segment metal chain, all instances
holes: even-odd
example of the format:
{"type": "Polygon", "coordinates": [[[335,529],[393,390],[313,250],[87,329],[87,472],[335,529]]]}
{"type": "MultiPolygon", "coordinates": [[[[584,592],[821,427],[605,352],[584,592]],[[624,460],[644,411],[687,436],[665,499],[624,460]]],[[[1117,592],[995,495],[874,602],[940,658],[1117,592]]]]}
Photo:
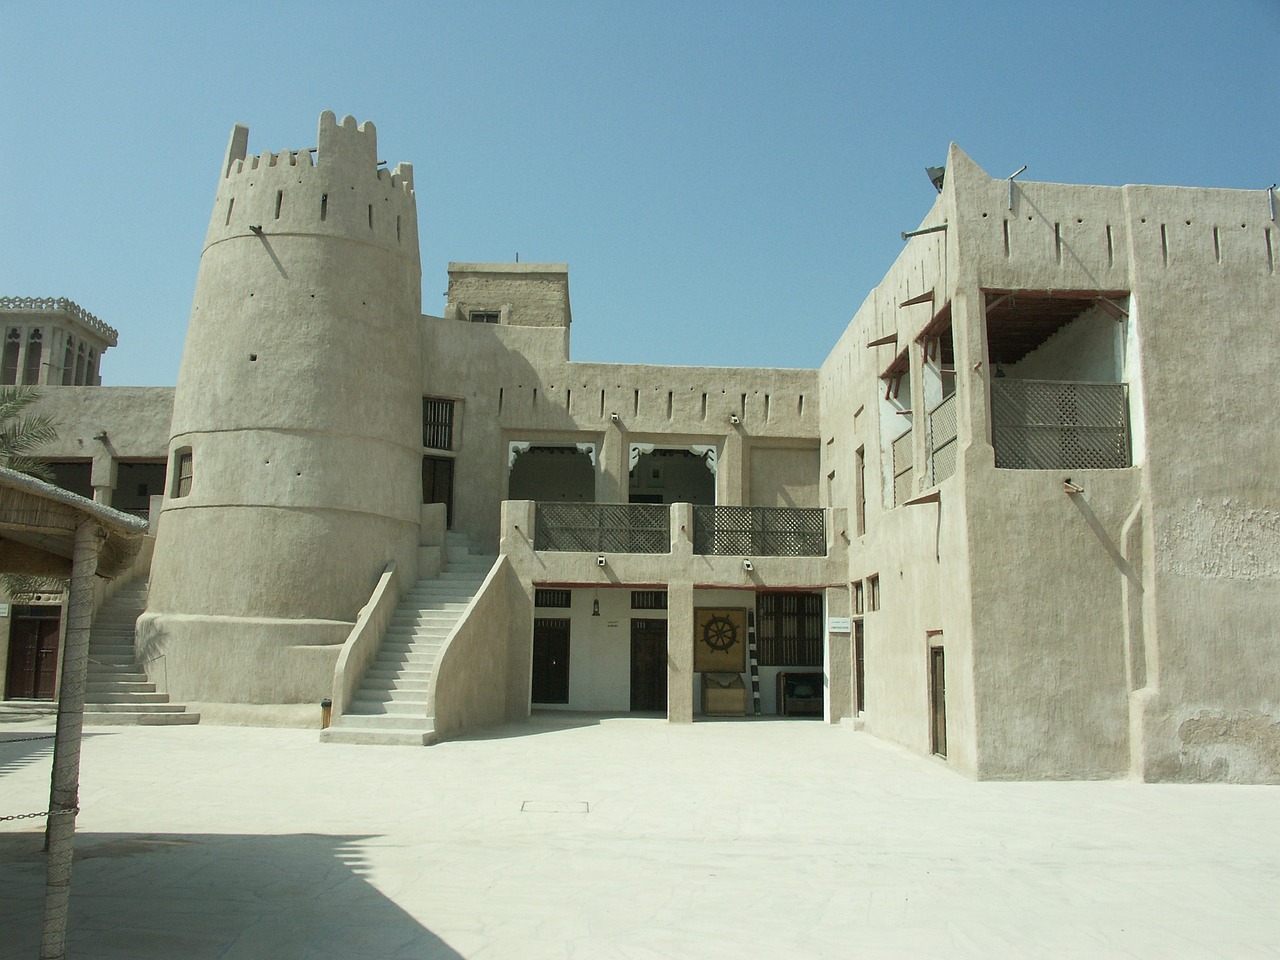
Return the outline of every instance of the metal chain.
{"type": "Polygon", "coordinates": [[[12,821],[35,818],[57,816],[74,815],[79,812],[79,807],[75,807],[64,810],[47,811],[15,815],[10,815],[0,816],[0,822],[12,821]]]}
{"type": "Polygon", "coordinates": [[[0,740],[0,744],[48,739],[55,739],[57,734],[47,734],[34,736],[11,738],[0,740]]]}

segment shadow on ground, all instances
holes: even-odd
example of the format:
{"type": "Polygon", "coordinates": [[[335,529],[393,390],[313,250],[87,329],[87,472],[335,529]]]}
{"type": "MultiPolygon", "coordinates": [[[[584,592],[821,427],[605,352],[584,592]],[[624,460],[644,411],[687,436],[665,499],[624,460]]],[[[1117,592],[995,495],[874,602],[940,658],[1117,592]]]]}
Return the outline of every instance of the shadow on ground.
{"type": "MultiPolygon", "coordinates": [[[[425,958],[429,960],[461,960],[460,955],[369,883],[363,849],[368,836],[282,835],[79,834],[77,838],[67,955],[85,960],[149,960],[153,958],[271,958],[275,960],[320,960],[324,958],[425,958]]],[[[30,958],[38,954],[45,871],[41,831],[0,834],[0,958],[30,958]]]]}

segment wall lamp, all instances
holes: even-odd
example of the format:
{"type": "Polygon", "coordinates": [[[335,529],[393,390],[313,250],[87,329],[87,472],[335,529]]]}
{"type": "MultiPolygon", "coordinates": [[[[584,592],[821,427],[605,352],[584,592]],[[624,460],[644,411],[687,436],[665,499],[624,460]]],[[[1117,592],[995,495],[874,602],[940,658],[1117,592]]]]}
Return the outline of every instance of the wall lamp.
{"type": "Polygon", "coordinates": [[[742,565],[745,572],[750,572],[754,569],[753,565],[752,560],[748,558],[743,558],[742,565]]]}
{"type": "Polygon", "coordinates": [[[602,568],[606,566],[606,559],[604,555],[599,555],[596,560],[596,563],[598,567],[602,568]]]}
{"type": "Polygon", "coordinates": [[[1082,487],[1072,482],[1069,477],[1064,479],[1064,491],[1068,496],[1082,494],[1084,491],[1082,487]]]}
{"type": "Polygon", "coordinates": [[[741,421],[739,416],[735,414],[730,414],[729,419],[729,423],[732,425],[739,425],[741,421]]]}
{"type": "Polygon", "coordinates": [[[620,418],[619,413],[613,412],[610,415],[610,420],[615,423],[620,422],[620,418]]]}

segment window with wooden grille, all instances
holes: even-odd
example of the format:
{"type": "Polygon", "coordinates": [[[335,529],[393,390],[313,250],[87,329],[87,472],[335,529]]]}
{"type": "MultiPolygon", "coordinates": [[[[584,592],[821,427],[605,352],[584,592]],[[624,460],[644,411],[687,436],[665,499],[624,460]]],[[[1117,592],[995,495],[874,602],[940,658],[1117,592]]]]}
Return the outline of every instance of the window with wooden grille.
{"type": "Polygon", "coordinates": [[[757,636],[760,666],[823,666],[823,595],[807,593],[759,593],[757,597],[757,636]]]}
{"type": "Polygon", "coordinates": [[[569,608],[571,604],[571,592],[567,589],[555,589],[537,588],[535,592],[535,606],[543,608],[569,608]]]}
{"type": "Polygon", "coordinates": [[[852,585],[853,589],[853,611],[855,615],[862,615],[865,611],[865,599],[864,586],[862,581],[854,581],[852,585]]]}
{"type": "Polygon", "coordinates": [[[866,596],[867,604],[866,608],[868,612],[876,611],[880,609],[880,580],[878,574],[867,578],[866,583],[866,596]]]}
{"type": "Polygon", "coordinates": [[[429,397],[423,397],[423,446],[431,449],[446,450],[453,450],[454,414],[454,400],[429,397]]]}
{"type": "Polygon", "coordinates": [[[172,498],[179,498],[187,496],[190,492],[193,479],[193,455],[190,448],[185,448],[178,451],[175,456],[173,477],[172,498]]]}
{"type": "Polygon", "coordinates": [[[497,324],[500,322],[500,311],[470,311],[468,317],[470,321],[474,323],[497,324]]]}
{"type": "Polygon", "coordinates": [[[668,596],[666,590],[640,590],[631,592],[631,609],[644,610],[668,610],[668,596]]]}

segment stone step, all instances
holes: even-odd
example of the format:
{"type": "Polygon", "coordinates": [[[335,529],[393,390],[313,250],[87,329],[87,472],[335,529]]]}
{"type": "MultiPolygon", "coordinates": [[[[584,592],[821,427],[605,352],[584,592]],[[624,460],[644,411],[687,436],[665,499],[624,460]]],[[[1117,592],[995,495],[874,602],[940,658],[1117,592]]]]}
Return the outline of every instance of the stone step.
{"type": "Polygon", "coordinates": [[[429,746],[437,743],[438,739],[433,729],[429,730],[376,729],[335,725],[321,731],[321,742],[364,745],[429,746]]]}
{"type": "Polygon", "coordinates": [[[333,726],[341,728],[396,730],[433,730],[433,721],[424,715],[413,717],[402,715],[345,713],[333,726]]]}
{"type": "Polygon", "coordinates": [[[89,658],[91,666],[95,660],[99,665],[111,666],[125,666],[132,667],[136,666],[136,660],[134,652],[131,650],[127,653],[108,653],[97,655],[91,653],[89,658]]]}
{"type": "Polygon", "coordinates": [[[380,655],[372,662],[382,669],[395,669],[412,666],[417,666],[423,669],[429,669],[438,658],[437,652],[425,652],[423,653],[394,653],[384,656],[380,655]]]}
{"type": "Polygon", "coordinates": [[[415,694],[414,699],[425,700],[425,695],[429,687],[429,675],[424,671],[424,679],[409,679],[401,677],[393,677],[384,679],[367,677],[358,690],[357,696],[375,699],[383,692],[403,692],[407,694],[415,694]]]}
{"type": "Polygon", "coordinates": [[[92,703],[98,705],[131,704],[143,705],[166,704],[170,703],[168,693],[154,692],[110,691],[96,691],[92,693],[86,692],[86,703],[92,703]]]}
{"type": "Polygon", "coordinates": [[[146,674],[127,668],[116,671],[104,668],[96,668],[91,664],[87,676],[87,683],[145,683],[149,681],[146,674]]]}
{"type": "Polygon", "coordinates": [[[349,709],[346,715],[393,715],[409,717],[426,717],[426,700],[378,700],[366,699],[361,695],[353,699],[349,705],[349,709]]]}
{"type": "Polygon", "coordinates": [[[431,669],[408,664],[401,666],[391,666],[381,667],[374,663],[366,673],[366,678],[391,681],[400,680],[413,681],[420,680],[429,681],[431,674],[431,669]]]}
{"type": "Polygon", "coordinates": [[[94,712],[107,713],[131,712],[148,713],[180,713],[186,711],[186,705],[165,702],[155,703],[115,703],[94,703],[94,712]]]}
{"type": "Polygon", "coordinates": [[[135,725],[144,726],[192,725],[200,723],[200,713],[149,713],[103,712],[85,709],[84,718],[85,725],[135,725]]]}
{"type": "Polygon", "coordinates": [[[90,644],[87,649],[91,659],[98,657],[134,657],[133,644],[90,644]]]}
{"type": "Polygon", "coordinates": [[[420,689],[412,689],[398,684],[390,688],[376,688],[362,685],[353,700],[353,704],[362,704],[398,702],[408,702],[425,707],[426,702],[425,695],[427,684],[422,684],[420,689]]]}
{"type": "Polygon", "coordinates": [[[133,681],[124,681],[113,679],[97,679],[89,678],[85,686],[87,696],[91,696],[96,693],[153,693],[157,690],[155,683],[143,680],[133,681]]]}

